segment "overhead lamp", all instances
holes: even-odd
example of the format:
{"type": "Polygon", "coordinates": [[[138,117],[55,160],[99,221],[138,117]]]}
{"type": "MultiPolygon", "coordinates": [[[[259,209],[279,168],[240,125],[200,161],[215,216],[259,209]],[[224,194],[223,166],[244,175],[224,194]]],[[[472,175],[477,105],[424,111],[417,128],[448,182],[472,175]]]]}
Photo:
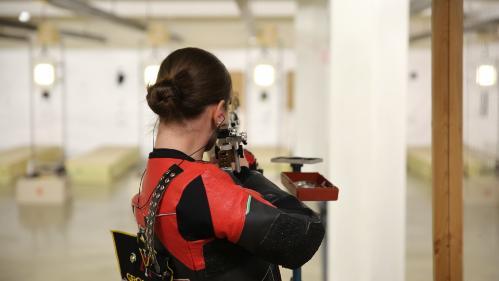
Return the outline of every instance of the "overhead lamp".
{"type": "Polygon", "coordinates": [[[476,71],[476,83],[479,85],[484,87],[489,86],[494,86],[497,81],[497,71],[494,65],[484,64],[483,64],[479,66],[478,67],[476,71]]]}
{"type": "Polygon", "coordinates": [[[31,17],[30,13],[27,11],[21,11],[18,17],[18,19],[19,21],[24,23],[29,21],[31,17]]]}
{"type": "Polygon", "coordinates": [[[255,66],[253,73],[253,77],[255,84],[261,87],[268,87],[274,84],[275,78],[275,70],[273,66],[269,64],[259,64],[255,66]]]}
{"type": "Polygon", "coordinates": [[[53,85],[55,81],[55,68],[53,64],[44,62],[45,63],[39,63],[34,66],[33,72],[34,78],[34,82],[38,85],[44,87],[48,87],[53,85]]]}
{"type": "Polygon", "coordinates": [[[150,64],[152,65],[147,65],[144,69],[144,82],[146,86],[154,84],[156,81],[157,76],[159,71],[160,65],[156,64],[150,64]]]}

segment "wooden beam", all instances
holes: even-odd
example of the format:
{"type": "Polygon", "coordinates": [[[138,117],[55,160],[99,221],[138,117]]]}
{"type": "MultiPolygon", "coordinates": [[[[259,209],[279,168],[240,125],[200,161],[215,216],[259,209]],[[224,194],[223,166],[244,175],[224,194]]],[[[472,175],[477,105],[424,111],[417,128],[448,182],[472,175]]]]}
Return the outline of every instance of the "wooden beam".
{"type": "Polygon", "coordinates": [[[462,191],[463,165],[462,152],[463,148],[462,129],[462,87],[463,23],[463,0],[433,0],[432,5],[432,128],[433,210],[433,252],[434,280],[457,281],[462,281],[463,277],[463,217],[463,204],[462,191]]]}

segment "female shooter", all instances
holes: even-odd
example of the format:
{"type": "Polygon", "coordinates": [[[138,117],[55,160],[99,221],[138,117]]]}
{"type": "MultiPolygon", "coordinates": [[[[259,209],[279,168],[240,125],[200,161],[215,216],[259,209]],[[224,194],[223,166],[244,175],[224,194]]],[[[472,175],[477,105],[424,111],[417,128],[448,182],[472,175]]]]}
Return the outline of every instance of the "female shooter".
{"type": "Polygon", "coordinates": [[[145,266],[150,268],[149,276],[163,278],[165,268],[161,263],[167,256],[168,270],[173,270],[173,279],[197,281],[201,280],[234,281],[281,280],[278,265],[290,268],[300,267],[312,257],[320,245],[324,235],[324,229],[317,215],[291,195],[282,191],[256,171],[243,167],[241,172],[231,176],[214,164],[201,161],[203,152],[209,150],[215,143],[217,130],[227,119],[227,107],[231,97],[231,78],[225,66],[211,53],[197,48],[185,48],[174,51],[161,64],[155,84],[148,88],[147,101],[150,107],[159,117],[159,127],[153,151],[149,155],[141,192],[133,197],[132,204],[137,223],[145,237],[145,242],[151,241],[150,253],[153,261],[145,266]],[[162,176],[168,169],[171,182],[166,182],[162,176]]]}

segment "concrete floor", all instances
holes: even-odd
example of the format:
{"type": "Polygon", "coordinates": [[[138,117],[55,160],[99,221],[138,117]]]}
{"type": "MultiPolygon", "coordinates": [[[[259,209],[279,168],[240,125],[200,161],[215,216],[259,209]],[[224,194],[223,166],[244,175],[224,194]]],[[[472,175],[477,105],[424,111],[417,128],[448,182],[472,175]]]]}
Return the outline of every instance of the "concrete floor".
{"type": "MultiPolygon", "coordinates": [[[[18,206],[15,201],[13,186],[0,188],[0,197],[0,280],[28,280],[33,281],[52,280],[120,280],[109,230],[117,229],[133,233],[136,229],[132,216],[129,202],[131,197],[137,190],[139,178],[138,173],[134,172],[115,185],[106,187],[72,187],[73,199],[64,206],[18,206]]],[[[488,191],[499,189],[499,180],[492,178],[481,181],[466,183],[465,193],[474,199],[465,208],[465,280],[482,281],[499,281],[499,208],[496,201],[489,198],[497,195],[488,191]],[[476,192],[466,192],[475,185],[484,193],[473,197],[476,192]]],[[[432,279],[431,233],[431,203],[429,184],[410,178],[408,182],[407,241],[407,281],[427,281],[432,279]]],[[[303,269],[304,280],[321,280],[320,264],[320,252],[303,269]]],[[[283,280],[289,280],[290,272],[284,269],[283,280]]]]}
{"type": "MultiPolygon", "coordinates": [[[[478,178],[464,180],[464,188],[463,192],[464,200],[464,280],[477,281],[499,281],[499,179],[493,176],[478,178]]],[[[431,183],[408,177],[407,186],[407,223],[406,246],[406,281],[425,281],[432,280],[432,220],[431,183]]]]}

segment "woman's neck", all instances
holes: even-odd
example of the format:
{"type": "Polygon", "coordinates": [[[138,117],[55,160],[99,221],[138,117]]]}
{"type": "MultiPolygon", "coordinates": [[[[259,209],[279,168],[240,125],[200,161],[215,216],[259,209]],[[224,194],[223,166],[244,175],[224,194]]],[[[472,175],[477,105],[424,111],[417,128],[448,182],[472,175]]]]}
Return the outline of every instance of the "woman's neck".
{"type": "Polygon", "coordinates": [[[205,146],[209,137],[199,124],[191,123],[193,122],[185,123],[180,123],[164,124],[160,122],[154,146],[154,148],[166,148],[178,150],[190,156],[196,160],[202,160],[205,146]]]}

